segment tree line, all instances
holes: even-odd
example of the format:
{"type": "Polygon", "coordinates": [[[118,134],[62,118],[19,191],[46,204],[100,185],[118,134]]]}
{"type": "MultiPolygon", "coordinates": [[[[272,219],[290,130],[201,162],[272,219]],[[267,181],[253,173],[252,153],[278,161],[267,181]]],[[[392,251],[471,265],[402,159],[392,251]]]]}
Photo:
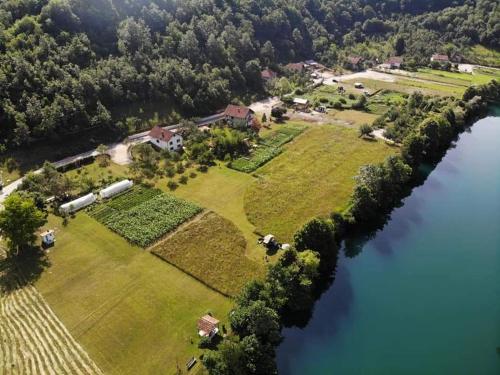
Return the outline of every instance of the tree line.
{"type": "Polygon", "coordinates": [[[233,98],[241,98],[264,91],[260,77],[260,70],[268,66],[278,69],[280,64],[311,58],[330,64],[338,64],[348,48],[368,41],[391,40],[401,51],[417,58],[426,58],[442,45],[451,41],[458,46],[479,43],[498,47],[500,28],[498,3],[494,0],[462,1],[372,0],[279,0],[275,1],[255,0],[240,2],[213,0],[188,0],[180,2],[171,0],[135,1],[103,0],[4,0],[0,7],[0,151],[44,139],[63,140],[66,135],[100,127],[126,133],[129,127],[120,110],[133,104],[158,103],[188,117],[209,113],[223,107],[233,98]]]}

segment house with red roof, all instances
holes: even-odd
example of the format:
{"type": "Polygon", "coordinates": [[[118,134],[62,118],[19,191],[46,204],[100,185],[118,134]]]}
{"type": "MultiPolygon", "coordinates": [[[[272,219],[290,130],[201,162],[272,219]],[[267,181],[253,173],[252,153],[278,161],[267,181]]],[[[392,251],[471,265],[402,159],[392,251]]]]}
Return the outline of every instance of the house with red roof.
{"type": "Polygon", "coordinates": [[[363,58],[359,56],[355,56],[351,55],[352,56],[348,56],[345,63],[346,68],[351,69],[349,70],[357,71],[362,69],[363,58]]]}
{"type": "Polygon", "coordinates": [[[252,121],[254,117],[254,111],[247,107],[230,104],[226,108],[224,114],[226,122],[230,125],[234,127],[248,127],[252,125],[252,121]]]}
{"type": "Polygon", "coordinates": [[[218,323],[219,325],[219,320],[218,320],[212,316],[207,314],[199,319],[197,323],[198,333],[200,337],[207,337],[211,339],[214,336],[219,332],[218,323]]]}
{"type": "Polygon", "coordinates": [[[276,78],[277,77],[277,73],[272,70],[268,68],[261,71],[261,77],[264,81],[268,81],[276,78]]]}
{"type": "Polygon", "coordinates": [[[290,63],[285,66],[285,68],[293,72],[299,72],[299,73],[303,71],[305,67],[304,63],[299,62],[297,63],[290,63]]]}
{"type": "Polygon", "coordinates": [[[431,57],[431,62],[436,62],[441,64],[445,64],[450,62],[448,55],[444,54],[433,54],[431,57]]]}
{"type": "Polygon", "coordinates": [[[391,56],[383,65],[383,67],[386,67],[392,69],[399,69],[401,66],[403,62],[403,58],[399,56],[391,56]]]}
{"type": "Polygon", "coordinates": [[[149,133],[150,141],[153,145],[159,148],[170,151],[177,151],[183,148],[183,137],[179,133],[175,133],[169,130],[167,130],[159,126],[155,126],[149,133]]]}

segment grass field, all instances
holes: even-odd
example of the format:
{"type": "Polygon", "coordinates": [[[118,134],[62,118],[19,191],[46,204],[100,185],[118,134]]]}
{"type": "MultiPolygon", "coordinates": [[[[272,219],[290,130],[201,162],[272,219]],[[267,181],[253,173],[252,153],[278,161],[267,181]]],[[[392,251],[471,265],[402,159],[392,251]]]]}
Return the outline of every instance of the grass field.
{"type": "Polygon", "coordinates": [[[354,185],[353,178],[361,165],[381,161],[390,154],[398,151],[379,141],[369,141],[358,138],[357,130],[329,125],[319,125],[310,128],[286,147],[286,151],[258,171],[260,178],[250,186],[245,195],[245,209],[249,219],[261,233],[273,233],[279,240],[287,242],[292,240],[294,232],[310,219],[316,216],[328,215],[333,210],[341,210],[346,207],[354,185]]]}
{"type": "Polygon", "coordinates": [[[467,87],[473,85],[479,85],[488,83],[493,79],[500,79],[500,70],[489,70],[475,69],[473,74],[465,73],[436,70],[426,68],[424,69],[420,69],[416,75],[417,78],[448,84],[467,87]]]}
{"type": "MultiPolygon", "coordinates": [[[[234,223],[241,231],[247,242],[246,255],[251,259],[263,262],[266,254],[262,246],[257,244],[258,235],[254,233],[255,228],[247,219],[244,208],[244,195],[247,187],[256,179],[249,174],[236,171],[228,168],[222,164],[212,167],[205,173],[199,173],[197,177],[191,180],[185,185],[180,185],[172,194],[193,202],[220,215],[234,223]]],[[[160,179],[156,186],[163,190],[168,191],[166,184],[167,179],[160,179]]]]}
{"type": "Polygon", "coordinates": [[[370,113],[353,110],[341,110],[343,111],[330,110],[328,113],[328,117],[335,122],[345,123],[347,125],[357,128],[362,124],[371,124],[377,117],[377,115],[370,113]]]}
{"type": "Polygon", "coordinates": [[[252,172],[278,155],[282,152],[281,146],[289,142],[298,135],[304,131],[306,127],[303,125],[298,125],[289,124],[278,126],[275,130],[265,134],[261,139],[256,149],[252,151],[251,155],[239,158],[231,162],[231,168],[239,171],[248,173],[252,172]]]}
{"type": "Polygon", "coordinates": [[[106,374],[175,374],[177,362],[184,371],[186,361],[193,355],[198,356],[196,321],[209,310],[224,324],[233,302],[208,288],[183,272],[147,252],[141,251],[84,213],[79,213],[65,228],[61,224],[61,219],[50,215],[47,227],[56,229],[57,239],[55,247],[50,250],[49,257],[51,264],[35,285],[73,336],[79,341],[106,374]]]}
{"type": "Polygon", "coordinates": [[[192,203],[186,201],[169,194],[165,194],[158,190],[154,190],[138,187],[107,202],[99,204],[90,211],[91,216],[131,242],[143,247],[149,246],[155,241],[201,211],[201,208],[192,203]]]}
{"type": "Polygon", "coordinates": [[[249,259],[245,256],[246,246],[246,241],[240,230],[230,221],[213,212],[208,212],[198,219],[194,220],[151,248],[151,252],[215,289],[226,295],[235,296],[248,281],[262,277],[265,269],[263,265],[249,259]]]}
{"type": "Polygon", "coordinates": [[[466,48],[463,53],[467,60],[475,64],[498,67],[500,68],[500,51],[485,47],[480,45],[475,46],[470,48],[466,48]]]}

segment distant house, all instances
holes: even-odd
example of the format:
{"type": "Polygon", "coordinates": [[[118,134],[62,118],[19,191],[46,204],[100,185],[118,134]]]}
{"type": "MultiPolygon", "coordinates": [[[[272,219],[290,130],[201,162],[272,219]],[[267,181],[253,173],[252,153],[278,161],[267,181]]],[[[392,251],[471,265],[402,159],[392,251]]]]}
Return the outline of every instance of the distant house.
{"type": "Polygon", "coordinates": [[[210,338],[214,337],[219,331],[218,325],[220,321],[210,315],[205,315],[199,319],[197,323],[198,333],[200,337],[206,337],[210,338]]]}
{"type": "Polygon", "coordinates": [[[309,101],[307,99],[301,98],[294,98],[293,100],[293,104],[296,109],[299,110],[303,110],[307,109],[309,105],[309,101]]]}
{"type": "Polygon", "coordinates": [[[252,125],[252,121],[254,117],[254,111],[247,107],[234,105],[231,104],[226,107],[226,109],[224,113],[225,119],[227,123],[234,127],[248,127],[252,125]]]}
{"type": "Polygon", "coordinates": [[[383,65],[383,67],[386,67],[390,69],[399,69],[401,66],[403,62],[403,58],[398,56],[392,56],[394,57],[390,57],[383,65]]]}
{"type": "Polygon", "coordinates": [[[299,73],[303,71],[305,67],[304,64],[299,62],[300,63],[290,63],[285,66],[285,68],[293,72],[299,72],[299,73]]]}
{"type": "Polygon", "coordinates": [[[149,135],[151,139],[150,142],[154,145],[162,149],[172,151],[177,151],[183,147],[183,138],[180,134],[172,132],[172,131],[164,129],[160,126],[156,126],[150,131],[149,135]]]}
{"type": "Polygon", "coordinates": [[[448,56],[444,54],[434,54],[433,56],[432,54],[430,61],[433,62],[437,62],[441,64],[445,64],[450,62],[448,56]]]}
{"type": "Polygon", "coordinates": [[[268,81],[276,78],[277,77],[277,73],[272,70],[268,68],[266,69],[264,69],[261,73],[261,77],[264,81],[268,81]]]}
{"type": "Polygon", "coordinates": [[[354,71],[361,70],[362,68],[362,66],[363,58],[359,56],[348,56],[346,62],[346,68],[347,68],[354,71]]]}

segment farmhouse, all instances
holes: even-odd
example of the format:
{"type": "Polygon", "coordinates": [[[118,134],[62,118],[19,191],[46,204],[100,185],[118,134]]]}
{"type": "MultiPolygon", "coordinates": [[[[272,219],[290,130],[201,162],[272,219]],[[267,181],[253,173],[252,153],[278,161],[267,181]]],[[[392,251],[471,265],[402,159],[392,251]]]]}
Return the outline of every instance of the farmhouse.
{"type": "Polygon", "coordinates": [[[346,63],[346,67],[354,71],[357,71],[362,69],[362,66],[363,58],[359,56],[349,56],[347,59],[346,63]]]}
{"type": "Polygon", "coordinates": [[[449,63],[449,59],[447,55],[443,54],[434,54],[433,56],[432,54],[430,61],[433,62],[437,62],[441,64],[444,64],[449,63]]]}
{"type": "Polygon", "coordinates": [[[230,104],[227,107],[224,113],[225,119],[228,124],[234,127],[248,127],[252,125],[252,121],[254,117],[254,111],[247,107],[234,105],[230,104]]]}
{"type": "Polygon", "coordinates": [[[177,151],[183,147],[183,139],[181,135],[177,133],[174,133],[159,126],[155,126],[150,132],[149,135],[151,139],[150,142],[154,145],[162,149],[172,151],[177,151]]]}
{"type": "Polygon", "coordinates": [[[272,70],[268,68],[266,69],[264,69],[261,73],[261,78],[265,81],[269,81],[276,78],[277,77],[277,73],[272,70]]]}
{"type": "Polygon", "coordinates": [[[383,64],[381,65],[385,68],[394,69],[399,69],[401,66],[403,62],[403,58],[398,56],[394,56],[392,57],[391,57],[383,64]]]}
{"type": "Polygon", "coordinates": [[[301,98],[294,98],[293,101],[293,105],[295,109],[300,110],[305,110],[307,109],[309,105],[309,101],[307,99],[301,98]]]}
{"type": "Polygon", "coordinates": [[[300,63],[290,63],[285,66],[285,68],[293,72],[299,72],[299,73],[303,71],[304,69],[304,64],[299,62],[300,63]]]}
{"type": "Polygon", "coordinates": [[[219,332],[218,323],[219,325],[219,320],[216,319],[210,315],[206,315],[199,319],[197,323],[198,333],[200,337],[207,337],[211,339],[214,336],[219,332]]]}

